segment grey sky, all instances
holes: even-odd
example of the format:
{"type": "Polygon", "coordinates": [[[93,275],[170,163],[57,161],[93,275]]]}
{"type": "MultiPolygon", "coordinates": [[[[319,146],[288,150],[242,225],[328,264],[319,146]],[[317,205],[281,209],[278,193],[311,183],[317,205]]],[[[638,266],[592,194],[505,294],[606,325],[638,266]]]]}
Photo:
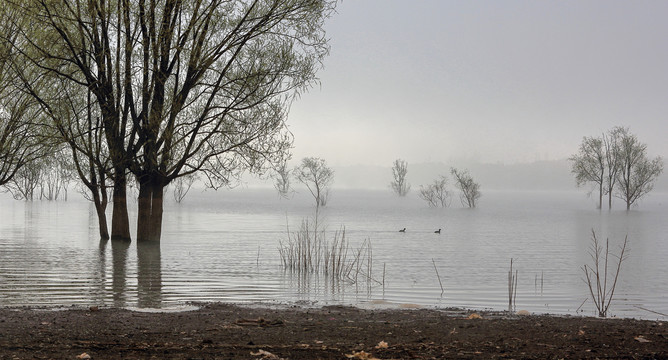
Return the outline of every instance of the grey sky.
{"type": "Polygon", "coordinates": [[[668,23],[668,1],[452,1],[346,0],[339,4],[338,13],[326,25],[332,48],[319,77],[323,83],[294,103],[288,120],[295,137],[294,159],[306,156],[324,157],[332,165],[390,165],[395,158],[404,158],[410,162],[469,160],[510,163],[565,158],[575,152],[583,136],[599,134],[616,125],[629,126],[648,146],[651,155],[668,155],[668,23]]]}

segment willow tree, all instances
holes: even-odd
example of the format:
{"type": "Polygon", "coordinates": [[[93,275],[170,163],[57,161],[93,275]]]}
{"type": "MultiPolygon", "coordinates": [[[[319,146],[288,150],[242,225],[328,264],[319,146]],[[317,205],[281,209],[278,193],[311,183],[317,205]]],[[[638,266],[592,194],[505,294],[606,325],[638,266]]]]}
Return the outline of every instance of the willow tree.
{"type": "Polygon", "coordinates": [[[16,71],[14,58],[18,55],[11,44],[15,42],[20,33],[20,27],[14,19],[16,13],[9,7],[2,4],[0,8],[2,12],[0,19],[0,31],[2,41],[0,41],[0,186],[6,185],[30,164],[44,154],[45,143],[39,105],[33,98],[21,91],[21,80],[16,71]]]}
{"type": "Polygon", "coordinates": [[[37,23],[48,39],[26,28],[26,41],[30,46],[28,63],[49,74],[91,91],[98,107],[111,162],[114,187],[112,225],[112,237],[129,237],[129,226],[116,218],[127,217],[125,188],[127,170],[135,176],[139,184],[137,241],[160,241],[164,188],[175,179],[197,173],[213,187],[225,186],[246,171],[260,173],[285,160],[293,140],[285,124],[288,107],[295,95],[313,85],[316,73],[329,50],[323,28],[324,20],[334,12],[335,1],[311,0],[184,1],[180,0],[123,1],[85,0],[29,0],[14,4],[37,23]]]}

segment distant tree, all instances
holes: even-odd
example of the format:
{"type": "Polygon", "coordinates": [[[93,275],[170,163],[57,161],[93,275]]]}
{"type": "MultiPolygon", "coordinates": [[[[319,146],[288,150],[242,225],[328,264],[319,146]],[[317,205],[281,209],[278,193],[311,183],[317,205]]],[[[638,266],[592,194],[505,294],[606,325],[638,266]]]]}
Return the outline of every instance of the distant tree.
{"type": "MultiPolygon", "coordinates": [[[[606,164],[606,148],[604,145],[604,140],[600,138],[588,137],[584,137],[580,146],[579,153],[569,158],[572,164],[571,172],[575,175],[576,183],[578,187],[590,183],[594,183],[598,189],[598,208],[601,209],[604,190],[606,164]]],[[[608,182],[612,186],[612,182],[608,182]]]]}
{"type": "Polygon", "coordinates": [[[661,157],[657,157],[651,160],[648,157],[646,151],[647,146],[639,141],[635,135],[631,134],[627,131],[623,131],[619,139],[619,146],[620,166],[616,181],[620,184],[615,195],[625,201],[627,211],[639,199],[644,196],[652,190],[656,180],[663,170],[663,161],[661,157]]]}
{"type": "Polygon", "coordinates": [[[480,185],[474,181],[472,177],[467,170],[459,170],[455,168],[451,168],[451,173],[455,179],[455,186],[461,190],[460,199],[462,205],[472,208],[476,207],[476,201],[480,198],[481,194],[480,190],[480,185]]]}
{"type": "Polygon", "coordinates": [[[172,182],[173,188],[173,195],[174,199],[177,203],[181,203],[198,177],[194,174],[189,174],[191,175],[179,177],[172,182]]]}
{"type": "Polygon", "coordinates": [[[284,162],[276,168],[273,175],[274,185],[275,189],[278,191],[279,195],[283,197],[287,197],[291,189],[291,183],[290,179],[291,173],[290,169],[287,168],[287,164],[288,163],[284,162]]]}
{"type": "Polygon", "coordinates": [[[40,186],[40,199],[52,201],[55,200],[67,200],[68,190],[69,185],[73,177],[73,171],[71,163],[72,157],[68,155],[67,149],[62,146],[44,157],[42,176],[40,186]]]}
{"type": "Polygon", "coordinates": [[[430,207],[447,207],[449,204],[451,195],[447,188],[447,176],[441,176],[437,179],[434,182],[425,186],[420,185],[419,197],[427,202],[430,207]]]}
{"type": "Polygon", "coordinates": [[[43,165],[40,160],[33,160],[22,166],[17,170],[11,178],[4,186],[12,195],[14,199],[18,200],[33,201],[35,198],[35,193],[42,180],[43,165]]]}
{"type": "Polygon", "coordinates": [[[407,170],[408,164],[406,161],[399,159],[395,160],[392,168],[393,180],[390,184],[391,189],[399,196],[402,197],[406,196],[409,191],[411,186],[406,180],[407,170]]]}
{"type": "Polygon", "coordinates": [[[325,160],[313,157],[307,157],[302,160],[301,164],[294,169],[294,172],[297,180],[306,185],[306,186],[316,201],[316,207],[326,206],[329,194],[330,187],[333,182],[333,177],[334,173],[332,169],[327,166],[325,160]]]}

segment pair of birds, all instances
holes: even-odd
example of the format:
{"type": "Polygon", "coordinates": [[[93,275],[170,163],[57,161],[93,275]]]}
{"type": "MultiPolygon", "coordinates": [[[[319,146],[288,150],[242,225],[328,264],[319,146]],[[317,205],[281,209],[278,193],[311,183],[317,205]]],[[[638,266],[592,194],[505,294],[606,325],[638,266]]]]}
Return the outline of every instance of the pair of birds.
{"type": "MultiPolygon", "coordinates": [[[[440,228],[436,231],[434,231],[434,233],[439,234],[441,233],[441,229],[440,228]]],[[[402,228],[404,229],[399,230],[399,232],[406,232],[406,228],[402,228]]]]}

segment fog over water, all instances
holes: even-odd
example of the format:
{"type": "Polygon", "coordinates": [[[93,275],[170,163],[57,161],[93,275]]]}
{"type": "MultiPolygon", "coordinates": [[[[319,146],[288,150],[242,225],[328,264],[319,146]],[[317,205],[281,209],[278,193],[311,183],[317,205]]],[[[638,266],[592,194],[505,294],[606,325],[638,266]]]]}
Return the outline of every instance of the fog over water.
{"type": "Polygon", "coordinates": [[[587,252],[592,228],[602,240],[609,237],[614,254],[626,234],[629,238],[629,257],[624,261],[611,315],[665,319],[668,307],[665,295],[668,271],[664,265],[668,256],[668,195],[656,192],[633,211],[599,211],[582,193],[485,191],[477,209],[464,209],[455,198],[450,208],[440,209],[428,208],[412,191],[407,198],[397,198],[387,190],[334,190],[329,204],[321,212],[320,222],[326,225],[329,237],[343,226],[353,249],[368,238],[373,248],[373,277],[386,285],[375,282],[333,282],[323,277],[298,277],[282,270],[278,249],[280,240],[286,240],[286,224],[296,230],[302,218],[313,215],[312,199],[302,192],[289,199],[280,199],[272,189],[238,189],[214,193],[195,191],[181,204],[167,204],[161,246],[138,248],[136,243],[99,242],[95,214],[85,201],[23,203],[3,197],[0,212],[0,306],[30,306],[93,305],[150,308],[174,308],[192,301],[261,302],[310,305],[347,304],[370,307],[379,302],[414,303],[429,307],[452,307],[508,309],[507,274],[511,257],[518,272],[517,308],[541,313],[574,314],[596,315],[580,267],[590,262],[587,252]],[[436,264],[444,287],[443,295],[433,265],[436,264]],[[406,233],[397,232],[406,226],[406,233]]]}

